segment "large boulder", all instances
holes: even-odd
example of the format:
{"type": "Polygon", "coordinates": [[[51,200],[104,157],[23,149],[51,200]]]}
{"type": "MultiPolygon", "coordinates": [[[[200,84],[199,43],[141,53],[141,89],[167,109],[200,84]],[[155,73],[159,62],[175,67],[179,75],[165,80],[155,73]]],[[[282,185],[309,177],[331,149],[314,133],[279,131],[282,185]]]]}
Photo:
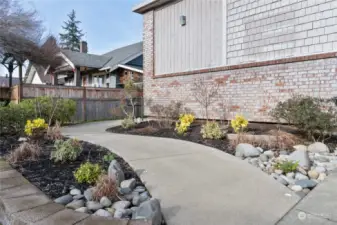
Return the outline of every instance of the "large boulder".
{"type": "Polygon", "coordinates": [[[318,153],[328,153],[330,152],[328,147],[324,143],[318,142],[316,142],[308,146],[308,150],[309,152],[318,153]]]}
{"type": "Polygon", "coordinates": [[[132,192],[136,185],[136,181],[135,178],[133,178],[131,179],[122,181],[120,185],[121,189],[121,192],[124,194],[128,194],[132,192]]]}
{"type": "Polygon", "coordinates": [[[260,151],[250,144],[241,143],[236,146],[235,152],[235,156],[238,157],[242,158],[251,157],[258,157],[261,153],[260,151]]]}
{"type": "Polygon", "coordinates": [[[299,185],[300,186],[304,189],[307,188],[311,189],[315,187],[317,184],[318,183],[312,180],[299,180],[295,182],[295,185],[299,185]]]}
{"type": "Polygon", "coordinates": [[[156,199],[151,199],[151,200],[144,202],[137,208],[136,209],[132,216],[132,219],[143,219],[152,221],[152,224],[155,225],[161,225],[162,221],[162,215],[161,211],[160,202],[156,199]]]}
{"type": "Polygon", "coordinates": [[[307,170],[310,168],[311,164],[309,156],[308,151],[304,150],[297,150],[290,154],[288,160],[291,161],[298,162],[301,167],[307,170]]]}
{"type": "Polygon", "coordinates": [[[118,185],[125,179],[124,173],[120,165],[116,160],[112,160],[109,166],[108,171],[108,176],[116,181],[118,185]]]}
{"type": "Polygon", "coordinates": [[[54,200],[54,202],[59,204],[66,205],[73,201],[73,196],[69,194],[67,195],[65,195],[58,198],[54,200]]]}

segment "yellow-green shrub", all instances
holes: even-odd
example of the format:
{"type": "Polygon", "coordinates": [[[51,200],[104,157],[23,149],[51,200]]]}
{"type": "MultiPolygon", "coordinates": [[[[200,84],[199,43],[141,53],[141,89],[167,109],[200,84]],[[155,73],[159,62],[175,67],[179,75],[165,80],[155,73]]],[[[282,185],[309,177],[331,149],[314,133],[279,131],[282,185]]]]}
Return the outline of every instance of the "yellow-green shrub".
{"type": "Polygon", "coordinates": [[[81,165],[75,172],[74,174],[75,178],[78,183],[83,183],[92,184],[96,183],[96,182],[102,173],[103,171],[100,165],[98,164],[93,164],[89,162],[85,162],[87,163],[81,164],[81,165]]]}
{"type": "Polygon", "coordinates": [[[242,132],[248,125],[248,120],[246,120],[244,116],[240,115],[236,115],[235,118],[236,119],[231,120],[231,125],[235,132],[238,133],[242,132]]]}
{"type": "Polygon", "coordinates": [[[48,125],[45,121],[44,119],[38,118],[31,121],[32,120],[27,120],[25,127],[25,134],[28,136],[34,137],[39,136],[44,133],[45,133],[48,127],[48,125]]]}
{"type": "Polygon", "coordinates": [[[206,124],[202,125],[201,132],[203,138],[206,139],[220,139],[224,137],[224,134],[221,129],[219,125],[216,121],[210,122],[212,121],[207,121],[206,124]]]}
{"type": "Polygon", "coordinates": [[[177,123],[176,121],[176,129],[177,133],[181,135],[185,134],[188,129],[195,119],[194,115],[190,114],[181,114],[177,123]]]}

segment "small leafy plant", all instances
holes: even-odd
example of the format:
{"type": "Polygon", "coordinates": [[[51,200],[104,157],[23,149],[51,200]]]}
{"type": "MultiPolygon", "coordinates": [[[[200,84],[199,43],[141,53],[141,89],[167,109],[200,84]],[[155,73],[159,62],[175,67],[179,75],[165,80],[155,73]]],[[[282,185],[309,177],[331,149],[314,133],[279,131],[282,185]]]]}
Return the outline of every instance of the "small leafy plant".
{"type": "Polygon", "coordinates": [[[103,158],[104,162],[110,163],[111,161],[115,159],[115,155],[112,153],[108,153],[110,154],[106,154],[103,158]]]}
{"type": "Polygon", "coordinates": [[[235,119],[231,120],[231,125],[234,130],[236,133],[240,133],[244,131],[244,129],[246,129],[248,125],[248,120],[242,115],[237,115],[236,114],[235,119]]]}
{"type": "Polygon", "coordinates": [[[121,126],[125,129],[130,129],[135,127],[136,125],[136,124],[133,118],[132,117],[128,117],[126,118],[122,121],[122,122],[121,126]]]}
{"type": "Polygon", "coordinates": [[[216,140],[220,139],[224,137],[224,134],[221,129],[219,125],[216,121],[210,122],[212,121],[207,121],[206,124],[202,125],[201,132],[203,138],[206,139],[216,139],[216,140]]]}
{"type": "Polygon", "coordinates": [[[279,162],[275,164],[274,168],[277,169],[281,170],[285,173],[294,172],[296,171],[298,166],[299,166],[299,162],[289,161],[281,161],[283,162],[279,162]]]}
{"type": "Polygon", "coordinates": [[[43,136],[46,131],[47,131],[48,125],[45,121],[44,119],[38,118],[31,121],[32,120],[27,120],[25,127],[25,134],[30,137],[37,138],[43,136]]]}
{"type": "Polygon", "coordinates": [[[87,162],[83,164],[75,171],[74,175],[77,182],[80,183],[95,184],[98,179],[103,172],[103,171],[100,165],[98,164],[93,164],[89,162],[87,162]]]}
{"type": "Polygon", "coordinates": [[[56,140],[54,145],[56,149],[56,151],[53,151],[51,154],[51,159],[52,159],[56,162],[62,162],[71,161],[75,161],[82,151],[82,147],[80,143],[77,139],[69,139],[65,141],[61,140],[56,140]]]}
{"type": "Polygon", "coordinates": [[[190,114],[181,114],[177,123],[176,121],[176,129],[177,133],[181,135],[185,134],[190,126],[194,121],[195,119],[194,115],[190,114]]]}

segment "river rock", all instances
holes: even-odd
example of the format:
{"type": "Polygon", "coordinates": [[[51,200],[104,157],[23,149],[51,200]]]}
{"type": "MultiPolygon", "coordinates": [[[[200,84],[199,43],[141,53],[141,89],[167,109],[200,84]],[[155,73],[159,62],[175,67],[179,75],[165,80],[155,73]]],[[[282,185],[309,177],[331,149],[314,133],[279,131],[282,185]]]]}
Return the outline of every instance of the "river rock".
{"type": "Polygon", "coordinates": [[[84,207],[84,200],[75,200],[71,202],[66,205],[66,209],[67,208],[75,210],[79,208],[84,207]]]}
{"type": "Polygon", "coordinates": [[[282,175],[280,177],[284,179],[289,185],[291,185],[295,183],[295,180],[292,178],[282,175]]]}
{"type": "Polygon", "coordinates": [[[74,196],[77,195],[81,195],[82,194],[80,190],[75,188],[74,190],[73,188],[70,192],[70,194],[74,196]]]}
{"type": "Polygon", "coordinates": [[[278,177],[277,180],[277,181],[286,186],[287,184],[288,186],[288,182],[284,179],[282,177],[278,177]]]}
{"type": "Polygon", "coordinates": [[[292,147],[296,150],[294,151],[298,150],[303,151],[307,151],[308,150],[307,146],[303,145],[297,145],[292,147]]]}
{"type": "Polygon", "coordinates": [[[123,209],[117,209],[114,214],[114,218],[116,218],[121,219],[123,217],[125,210],[123,209]]]}
{"type": "Polygon", "coordinates": [[[92,211],[96,211],[103,208],[103,204],[102,206],[99,202],[93,201],[88,201],[86,204],[87,208],[92,211]]]}
{"type": "Polygon", "coordinates": [[[146,188],[143,186],[138,186],[132,191],[135,192],[141,193],[146,191],[146,188]]]}
{"type": "Polygon", "coordinates": [[[304,189],[305,188],[311,189],[315,187],[317,184],[317,182],[310,180],[299,180],[295,182],[295,185],[299,185],[300,186],[304,189]]]}
{"type": "Polygon", "coordinates": [[[128,201],[118,201],[114,203],[113,202],[112,208],[115,208],[116,210],[121,209],[125,209],[127,208],[132,204],[128,201]]]}
{"type": "Polygon", "coordinates": [[[263,154],[262,153],[259,157],[259,159],[263,162],[267,162],[269,158],[268,157],[267,155],[263,154]]]}
{"type": "Polygon", "coordinates": [[[87,207],[81,207],[75,210],[77,212],[85,213],[89,213],[89,211],[87,207]]]}
{"type": "Polygon", "coordinates": [[[303,190],[303,188],[299,185],[293,185],[291,188],[293,191],[298,192],[303,190]]]}
{"type": "Polygon", "coordinates": [[[309,178],[305,175],[301,174],[303,173],[298,173],[298,171],[295,175],[295,179],[298,180],[308,180],[309,178]]]}
{"type": "Polygon", "coordinates": [[[279,175],[282,175],[283,174],[283,170],[278,169],[277,168],[274,172],[279,175]]]}
{"type": "Polygon", "coordinates": [[[235,152],[235,156],[238,157],[242,158],[251,157],[258,157],[261,153],[260,151],[250,144],[241,143],[236,146],[235,152]]]}
{"type": "Polygon", "coordinates": [[[296,170],[300,173],[304,175],[307,175],[307,173],[305,169],[299,166],[298,166],[296,170]]]}
{"type": "Polygon", "coordinates": [[[293,178],[295,177],[295,173],[293,172],[288,172],[286,175],[286,177],[294,179],[293,178]]]}
{"type": "Polygon", "coordinates": [[[132,216],[132,219],[143,219],[151,221],[153,225],[161,225],[162,221],[162,214],[160,204],[158,200],[156,199],[151,199],[151,200],[144,202],[136,209],[132,216]]]}
{"type": "Polygon", "coordinates": [[[311,164],[308,153],[309,152],[301,150],[297,150],[295,151],[289,155],[289,161],[291,161],[298,162],[301,167],[305,169],[309,169],[311,164]]]}
{"type": "Polygon", "coordinates": [[[67,195],[65,195],[58,198],[54,200],[54,202],[59,204],[66,205],[73,201],[73,197],[69,194],[67,195]]]}
{"type": "Polygon", "coordinates": [[[93,190],[94,192],[93,188],[88,188],[88,189],[84,191],[84,195],[87,201],[92,201],[93,197],[93,190]]]}
{"type": "Polygon", "coordinates": [[[327,175],[324,173],[320,173],[318,178],[316,179],[321,182],[324,181],[327,175]]]}
{"type": "Polygon", "coordinates": [[[108,207],[112,205],[112,203],[110,199],[105,196],[100,199],[100,204],[105,207],[108,207]]]}
{"type": "Polygon", "coordinates": [[[308,172],[308,176],[312,179],[317,179],[319,177],[319,173],[316,171],[314,170],[312,170],[308,172]]]}
{"type": "Polygon", "coordinates": [[[324,143],[318,142],[316,142],[308,146],[308,150],[309,152],[318,153],[327,153],[329,152],[329,148],[324,143]]]}
{"type": "Polygon", "coordinates": [[[114,214],[116,210],[117,209],[111,208],[106,208],[106,210],[112,214],[113,216],[114,214]]]}
{"type": "Polygon", "coordinates": [[[271,158],[274,157],[274,152],[270,150],[266,151],[262,154],[269,156],[267,157],[271,158]]]}
{"type": "Polygon", "coordinates": [[[260,151],[260,153],[263,153],[265,151],[260,147],[256,147],[256,149],[260,151]]]}
{"type": "Polygon", "coordinates": [[[109,212],[105,210],[101,209],[98,209],[93,215],[97,216],[106,217],[113,217],[113,215],[109,212]]]}
{"type": "Polygon", "coordinates": [[[127,194],[131,193],[134,188],[135,188],[136,182],[135,178],[133,178],[131,179],[122,181],[120,185],[121,189],[121,191],[123,194],[127,194]]]}
{"type": "Polygon", "coordinates": [[[79,200],[85,197],[83,196],[85,195],[80,194],[82,195],[77,195],[73,196],[74,201],[75,200],[79,200]]]}
{"type": "Polygon", "coordinates": [[[319,173],[325,173],[326,172],[326,168],[322,166],[318,166],[314,169],[317,173],[321,174],[319,173]]]}
{"type": "Polygon", "coordinates": [[[123,181],[124,181],[125,177],[124,178],[124,173],[120,165],[117,161],[118,160],[112,160],[109,166],[108,171],[108,176],[116,181],[118,185],[123,181]]]}

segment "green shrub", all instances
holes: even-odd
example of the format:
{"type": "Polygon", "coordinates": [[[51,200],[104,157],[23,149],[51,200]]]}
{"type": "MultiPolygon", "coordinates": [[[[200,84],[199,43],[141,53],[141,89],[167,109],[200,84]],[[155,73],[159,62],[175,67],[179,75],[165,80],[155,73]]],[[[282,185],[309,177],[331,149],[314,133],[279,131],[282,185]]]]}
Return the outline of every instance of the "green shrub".
{"type": "Polygon", "coordinates": [[[285,173],[294,172],[296,171],[298,166],[299,166],[299,162],[289,161],[282,161],[284,162],[279,162],[275,164],[274,168],[277,169],[281,170],[285,173]]]}
{"type": "Polygon", "coordinates": [[[214,121],[213,122],[207,121],[206,124],[202,125],[201,132],[203,138],[206,139],[222,139],[224,136],[224,134],[221,129],[218,123],[214,121]]]}
{"type": "Polygon", "coordinates": [[[17,105],[12,105],[10,106],[0,107],[0,134],[19,134],[23,133],[25,126],[27,120],[35,118],[30,114],[22,108],[17,105]]]}
{"type": "Polygon", "coordinates": [[[103,157],[104,162],[110,163],[111,161],[115,159],[115,154],[111,153],[107,154],[103,157]]]}
{"type": "Polygon", "coordinates": [[[300,130],[306,133],[310,138],[314,138],[314,134],[318,132],[320,138],[324,139],[324,136],[331,132],[336,126],[336,112],[331,101],[316,98],[297,95],[283,102],[279,102],[274,110],[272,110],[271,115],[274,118],[279,121],[284,121],[295,126],[300,130]]]}
{"type": "Polygon", "coordinates": [[[51,159],[57,162],[75,161],[80,154],[82,150],[81,144],[80,144],[78,140],[74,139],[69,139],[65,141],[61,140],[59,140],[55,141],[55,145],[56,151],[53,151],[51,154],[51,159]]]}
{"type": "MultiPolygon", "coordinates": [[[[57,120],[62,124],[68,122],[70,122],[76,111],[76,102],[72,100],[68,99],[55,98],[44,96],[42,97],[38,97],[34,99],[30,99],[24,100],[19,104],[19,107],[23,108],[29,115],[33,115],[34,118],[39,117],[45,119],[48,123],[51,117],[51,124],[54,124],[57,120]]],[[[31,119],[33,118],[28,118],[31,119]]]]}
{"type": "Polygon", "coordinates": [[[125,118],[122,122],[122,124],[121,124],[124,129],[130,129],[135,127],[136,125],[133,118],[129,117],[125,118]]]}
{"type": "Polygon", "coordinates": [[[96,164],[93,164],[89,162],[85,162],[87,163],[81,164],[81,165],[76,171],[74,174],[75,178],[78,183],[85,183],[92,184],[96,183],[96,182],[103,171],[100,165],[96,164]]]}

